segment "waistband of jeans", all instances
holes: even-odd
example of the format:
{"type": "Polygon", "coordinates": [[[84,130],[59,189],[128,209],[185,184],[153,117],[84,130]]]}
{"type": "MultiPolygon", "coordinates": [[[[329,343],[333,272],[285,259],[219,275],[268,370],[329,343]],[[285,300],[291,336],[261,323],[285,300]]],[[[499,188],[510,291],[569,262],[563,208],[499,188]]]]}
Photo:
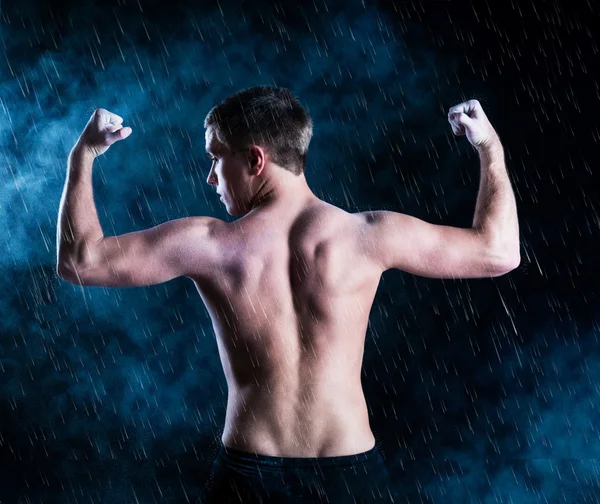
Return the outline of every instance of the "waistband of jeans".
{"type": "Polygon", "coordinates": [[[259,467],[279,467],[283,468],[292,467],[312,467],[316,465],[323,467],[331,466],[332,467],[349,466],[372,459],[378,451],[377,443],[368,451],[350,455],[323,457],[286,457],[272,456],[242,451],[227,447],[222,442],[221,444],[218,455],[223,461],[231,465],[259,467]]]}

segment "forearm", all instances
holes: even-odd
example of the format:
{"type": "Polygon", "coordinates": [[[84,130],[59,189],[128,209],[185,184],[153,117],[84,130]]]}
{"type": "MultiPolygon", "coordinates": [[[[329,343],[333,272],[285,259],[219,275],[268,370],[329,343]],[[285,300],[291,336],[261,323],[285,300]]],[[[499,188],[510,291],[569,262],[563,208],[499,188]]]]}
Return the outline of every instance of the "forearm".
{"type": "Polygon", "coordinates": [[[519,230],[515,197],[510,183],[505,164],[503,148],[498,138],[484,147],[478,149],[481,166],[480,185],[472,227],[482,234],[492,250],[499,256],[505,257],[508,262],[520,262],[519,230]]]}
{"type": "Polygon", "coordinates": [[[93,155],[76,145],[69,154],[67,176],[60,204],[57,231],[58,267],[63,268],[87,263],[90,247],[95,244],[104,236],[98,217],[93,197],[92,175],[93,155]]]}

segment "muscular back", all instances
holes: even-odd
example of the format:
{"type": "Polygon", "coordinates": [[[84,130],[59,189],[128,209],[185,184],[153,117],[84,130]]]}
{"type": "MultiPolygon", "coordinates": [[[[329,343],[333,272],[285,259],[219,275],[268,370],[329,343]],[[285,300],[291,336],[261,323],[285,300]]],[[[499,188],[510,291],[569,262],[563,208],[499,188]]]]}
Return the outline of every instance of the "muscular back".
{"type": "Polygon", "coordinates": [[[329,456],[369,450],[375,442],[370,431],[360,379],[365,334],[370,310],[382,270],[363,255],[359,233],[361,218],[317,199],[289,215],[259,214],[231,223],[225,223],[212,234],[219,251],[208,274],[193,278],[212,319],[220,355],[229,390],[227,415],[223,442],[230,447],[280,456],[329,456]]]}

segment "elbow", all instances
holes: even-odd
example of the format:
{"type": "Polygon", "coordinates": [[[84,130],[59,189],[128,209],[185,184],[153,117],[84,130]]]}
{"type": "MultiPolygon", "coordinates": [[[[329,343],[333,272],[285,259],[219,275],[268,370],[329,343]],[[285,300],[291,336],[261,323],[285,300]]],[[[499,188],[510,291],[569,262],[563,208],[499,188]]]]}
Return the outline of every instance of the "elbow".
{"type": "Polygon", "coordinates": [[[66,269],[64,265],[60,263],[59,263],[56,268],[56,273],[59,278],[64,279],[67,275],[66,269]]]}
{"type": "Polygon", "coordinates": [[[58,277],[67,282],[76,285],[83,285],[80,276],[70,268],[64,264],[58,264],[56,270],[58,277]]]}
{"type": "Polygon", "coordinates": [[[70,278],[69,273],[66,268],[62,265],[59,264],[56,269],[57,276],[63,280],[64,280],[70,283],[70,278]]]}
{"type": "Polygon", "coordinates": [[[64,280],[68,280],[73,271],[71,257],[65,253],[67,252],[60,248],[59,248],[55,271],[56,271],[58,277],[64,280]]]}
{"type": "Polygon", "coordinates": [[[505,259],[501,261],[497,261],[492,265],[491,270],[492,276],[500,276],[508,273],[518,268],[521,260],[520,255],[516,255],[518,256],[505,259]]]}
{"type": "Polygon", "coordinates": [[[488,245],[486,255],[492,276],[500,276],[510,272],[518,268],[521,260],[520,255],[520,247],[518,239],[517,240],[508,242],[506,241],[499,243],[497,242],[495,246],[488,245]]]}

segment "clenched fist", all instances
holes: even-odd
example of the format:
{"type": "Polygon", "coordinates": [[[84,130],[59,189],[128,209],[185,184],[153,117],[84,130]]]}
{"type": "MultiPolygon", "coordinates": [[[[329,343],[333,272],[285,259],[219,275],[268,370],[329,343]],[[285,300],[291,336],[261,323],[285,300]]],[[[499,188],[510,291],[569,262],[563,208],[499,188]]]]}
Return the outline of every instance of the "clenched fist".
{"type": "Polygon", "coordinates": [[[466,135],[468,140],[474,147],[478,149],[487,145],[498,138],[497,134],[489,121],[478,100],[472,99],[454,106],[449,109],[448,118],[453,130],[454,134],[458,136],[466,135]]]}
{"type": "Polygon", "coordinates": [[[77,141],[77,145],[89,152],[95,157],[102,155],[113,143],[126,138],[132,133],[132,128],[122,126],[123,118],[100,107],[93,113],[84,130],[77,141]]]}

